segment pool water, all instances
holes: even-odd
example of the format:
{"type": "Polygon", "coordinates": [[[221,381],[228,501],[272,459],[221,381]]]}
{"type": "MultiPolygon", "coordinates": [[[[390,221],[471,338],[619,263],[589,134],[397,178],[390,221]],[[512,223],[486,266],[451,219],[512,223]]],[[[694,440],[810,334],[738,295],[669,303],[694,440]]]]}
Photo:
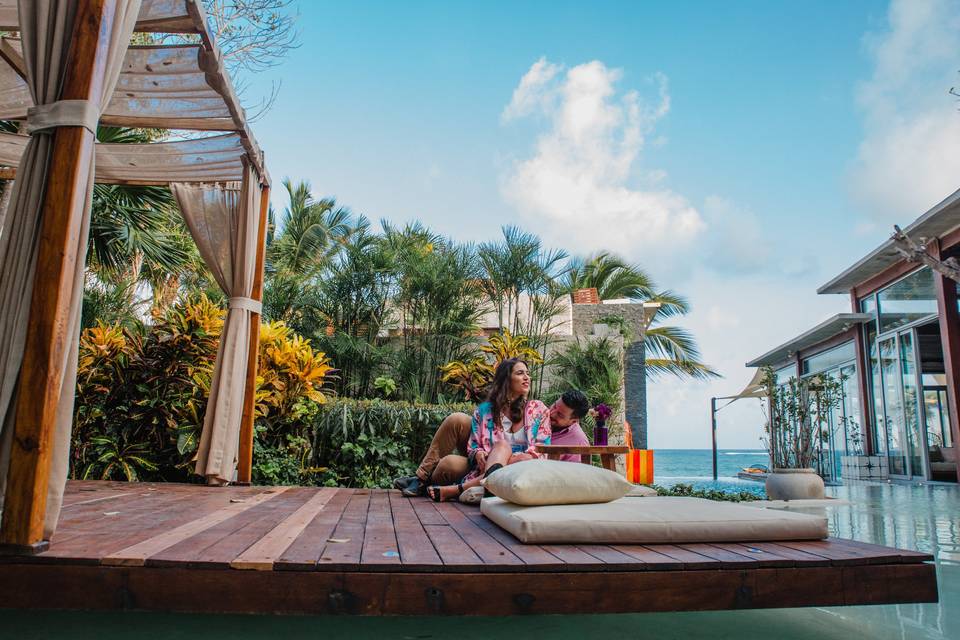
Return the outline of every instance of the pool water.
{"type": "Polygon", "coordinates": [[[139,638],[164,639],[275,638],[294,640],[302,638],[399,639],[461,639],[510,637],[563,639],[608,638],[654,638],[658,640],[761,637],[782,640],[870,640],[960,639],[960,489],[954,485],[872,485],[828,487],[829,494],[853,503],[825,509],[832,535],[929,552],[936,558],[940,596],[938,604],[679,613],[478,618],[383,618],[224,616],[176,614],[0,611],[0,638],[34,639],[67,638],[107,640],[139,638]]]}

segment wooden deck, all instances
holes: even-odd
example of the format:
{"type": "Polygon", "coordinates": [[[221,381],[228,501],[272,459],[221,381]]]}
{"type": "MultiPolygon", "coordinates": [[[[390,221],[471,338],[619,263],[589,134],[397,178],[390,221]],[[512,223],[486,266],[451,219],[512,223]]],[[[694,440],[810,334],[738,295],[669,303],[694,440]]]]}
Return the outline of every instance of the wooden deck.
{"type": "Polygon", "coordinates": [[[376,615],[587,613],[725,609],[928,602],[937,600],[935,571],[929,555],[839,539],[818,542],[664,545],[525,545],[484,518],[476,507],[403,498],[397,491],[269,487],[211,488],[191,485],[70,482],[59,527],[48,551],[38,555],[0,557],[0,606],[8,608],[46,608],[307,614],[342,613],[376,615]]]}

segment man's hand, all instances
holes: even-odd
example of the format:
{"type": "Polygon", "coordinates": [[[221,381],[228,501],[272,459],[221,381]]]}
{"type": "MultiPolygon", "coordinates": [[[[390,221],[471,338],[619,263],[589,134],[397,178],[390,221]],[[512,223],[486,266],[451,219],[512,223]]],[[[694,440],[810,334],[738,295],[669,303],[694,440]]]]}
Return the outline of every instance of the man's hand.
{"type": "Polygon", "coordinates": [[[517,462],[528,460],[532,460],[533,456],[528,453],[515,453],[511,455],[508,464],[513,464],[517,462]]]}
{"type": "Polygon", "coordinates": [[[480,471],[484,471],[486,466],[486,458],[487,452],[481,449],[478,449],[475,454],[474,458],[476,466],[480,471]]]}

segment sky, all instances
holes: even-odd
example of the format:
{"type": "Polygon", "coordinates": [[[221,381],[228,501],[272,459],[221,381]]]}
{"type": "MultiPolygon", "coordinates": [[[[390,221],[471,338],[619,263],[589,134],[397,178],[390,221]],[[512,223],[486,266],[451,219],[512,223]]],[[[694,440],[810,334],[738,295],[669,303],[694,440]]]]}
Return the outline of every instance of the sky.
{"type": "MultiPolygon", "coordinates": [[[[419,221],[463,243],[497,239],[502,225],[516,225],[575,255],[610,250],[647,269],[659,286],[688,296],[693,311],[677,323],[695,333],[704,359],[724,376],[708,383],[662,377],[648,384],[649,443],[652,448],[709,448],[711,397],[736,394],[752,377],[743,364],[851,305],[847,296],[818,296],[815,289],[884,241],[896,224],[906,225],[960,186],[960,102],[949,90],[960,85],[960,0],[738,2],[332,2],[309,0],[299,4],[302,45],[279,66],[249,79],[249,97],[281,83],[276,103],[253,124],[274,179],[309,180],[315,197],[330,197],[373,220],[419,221]]],[[[720,448],[760,448],[763,417],[757,400],[741,400],[718,414],[720,448]]],[[[282,188],[272,193],[274,207],[286,206],[282,188]]]]}

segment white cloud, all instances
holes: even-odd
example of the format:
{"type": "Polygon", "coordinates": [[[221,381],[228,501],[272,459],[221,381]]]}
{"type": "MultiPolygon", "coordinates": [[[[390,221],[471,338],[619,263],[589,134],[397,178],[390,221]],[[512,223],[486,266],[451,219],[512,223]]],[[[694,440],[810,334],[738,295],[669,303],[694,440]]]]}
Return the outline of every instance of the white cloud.
{"type": "Polygon", "coordinates": [[[850,174],[851,192],[870,218],[885,226],[894,222],[907,223],[957,189],[960,184],[960,116],[957,102],[947,91],[957,83],[960,60],[960,4],[949,0],[893,0],[888,11],[888,29],[865,36],[865,46],[874,66],[873,77],[859,87],[857,98],[864,115],[865,134],[850,174]]]}
{"type": "Polygon", "coordinates": [[[703,218],[684,196],[663,186],[664,172],[652,169],[641,172],[637,165],[647,137],[652,133],[655,124],[669,112],[670,106],[667,78],[658,73],[649,80],[657,95],[652,101],[642,99],[637,91],[620,92],[617,87],[623,73],[596,60],[567,69],[540,58],[524,76],[503,113],[504,122],[526,115],[545,116],[550,124],[537,140],[531,156],[513,163],[502,182],[502,195],[522,213],[536,232],[551,241],[569,244],[569,238],[576,238],[582,253],[603,248],[635,257],[674,256],[706,230],[703,218]],[[641,178],[649,187],[640,187],[641,178]]]}
{"type": "Polygon", "coordinates": [[[523,77],[514,92],[510,103],[504,110],[501,116],[502,121],[506,122],[516,118],[528,115],[537,109],[549,107],[549,102],[545,102],[552,94],[544,89],[563,68],[559,65],[550,63],[542,56],[528,71],[523,77]]]}

